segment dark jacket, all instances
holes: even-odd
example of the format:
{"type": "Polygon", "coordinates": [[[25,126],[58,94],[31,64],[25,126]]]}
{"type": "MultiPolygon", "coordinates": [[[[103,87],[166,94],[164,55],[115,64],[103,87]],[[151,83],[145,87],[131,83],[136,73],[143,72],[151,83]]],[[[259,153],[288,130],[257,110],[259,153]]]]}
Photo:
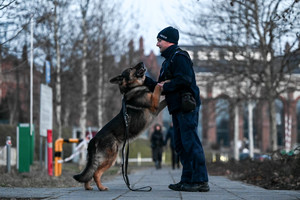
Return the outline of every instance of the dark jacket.
{"type": "MultiPolygon", "coordinates": [[[[168,48],[161,54],[165,59],[162,65],[158,82],[161,82],[166,80],[170,80],[170,82],[164,84],[163,89],[163,94],[165,94],[165,98],[167,102],[169,112],[172,114],[180,111],[181,107],[181,94],[187,92],[191,92],[195,98],[197,106],[200,106],[201,102],[200,97],[200,92],[198,86],[196,85],[195,74],[193,68],[193,64],[187,52],[182,50],[176,45],[173,45],[168,48]]],[[[150,78],[146,77],[145,83],[150,89],[155,87],[156,83],[150,78]]]]}
{"type": "Polygon", "coordinates": [[[161,131],[154,131],[151,137],[151,148],[162,148],[164,145],[163,135],[161,131]]]}

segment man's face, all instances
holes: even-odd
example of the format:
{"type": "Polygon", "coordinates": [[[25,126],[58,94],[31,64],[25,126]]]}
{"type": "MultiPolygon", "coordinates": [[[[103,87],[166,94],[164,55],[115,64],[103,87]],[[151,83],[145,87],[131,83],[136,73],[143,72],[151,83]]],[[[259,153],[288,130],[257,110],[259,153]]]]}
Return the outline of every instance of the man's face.
{"type": "Polygon", "coordinates": [[[168,42],[159,38],[157,38],[157,42],[156,46],[159,47],[160,51],[161,54],[164,50],[165,50],[170,46],[174,44],[169,42],[168,42]]]}

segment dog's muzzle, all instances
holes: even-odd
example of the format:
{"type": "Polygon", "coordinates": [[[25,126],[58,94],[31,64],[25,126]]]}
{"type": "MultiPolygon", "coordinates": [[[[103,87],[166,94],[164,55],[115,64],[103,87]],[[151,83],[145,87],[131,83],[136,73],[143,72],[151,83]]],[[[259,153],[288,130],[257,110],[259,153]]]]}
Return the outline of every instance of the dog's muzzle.
{"type": "Polygon", "coordinates": [[[142,67],[136,71],[136,75],[137,77],[141,77],[144,76],[146,70],[143,64],[143,67],[142,67]]]}

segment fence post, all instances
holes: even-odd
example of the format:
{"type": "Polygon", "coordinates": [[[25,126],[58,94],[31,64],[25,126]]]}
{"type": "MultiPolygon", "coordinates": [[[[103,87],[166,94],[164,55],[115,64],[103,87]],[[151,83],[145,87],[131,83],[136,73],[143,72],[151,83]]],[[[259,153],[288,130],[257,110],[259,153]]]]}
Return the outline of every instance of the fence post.
{"type": "Polygon", "coordinates": [[[11,137],[9,136],[7,136],[6,141],[7,158],[7,173],[10,173],[11,171],[11,137]]]}

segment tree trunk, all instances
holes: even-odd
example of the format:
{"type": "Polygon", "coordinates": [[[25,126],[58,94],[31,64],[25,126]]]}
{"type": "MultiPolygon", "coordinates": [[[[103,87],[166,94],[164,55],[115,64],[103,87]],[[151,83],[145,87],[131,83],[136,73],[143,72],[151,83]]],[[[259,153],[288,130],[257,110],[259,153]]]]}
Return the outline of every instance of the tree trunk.
{"type": "Polygon", "coordinates": [[[58,2],[56,1],[54,2],[55,6],[55,12],[54,19],[55,17],[54,26],[55,32],[54,30],[54,35],[56,50],[56,59],[57,63],[56,72],[56,82],[55,87],[56,85],[56,119],[58,127],[58,138],[61,138],[62,136],[62,132],[61,113],[61,79],[60,75],[61,69],[61,62],[60,45],[58,35],[58,19],[57,10],[58,2]]]}
{"type": "MultiPolygon", "coordinates": [[[[82,78],[82,84],[81,103],[81,109],[80,120],[81,138],[85,139],[86,130],[86,126],[87,106],[87,66],[86,68],[87,62],[87,50],[88,40],[86,22],[86,15],[87,11],[88,1],[85,7],[81,7],[82,15],[82,23],[83,39],[83,43],[82,47],[83,55],[81,68],[82,78]]],[[[83,166],[85,162],[86,158],[86,152],[81,152],[81,154],[79,164],[81,166],[83,166]]]]}
{"type": "MultiPolygon", "coordinates": [[[[277,136],[276,117],[275,101],[274,97],[275,95],[273,91],[275,88],[272,87],[273,82],[272,79],[272,71],[271,69],[272,67],[270,63],[267,63],[266,66],[266,88],[267,98],[269,109],[269,115],[270,127],[271,143],[272,149],[273,151],[277,150],[277,136]]],[[[264,59],[266,63],[267,60],[267,54],[264,54],[264,59]]]]}
{"type": "Polygon", "coordinates": [[[16,99],[15,97],[16,93],[14,92],[10,94],[8,99],[9,115],[9,124],[12,125],[14,124],[16,112],[17,112],[17,103],[15,99],[16,99]]]}
{"type": "Polygon", "coordinates": [[[270,128],[272,139],[272,150],[274,151],[278,149],[277,143],[278,145],[277,134],[276,117],[276,112],[275,103],[274,99],[270,99],[268,100],[270,115],[270,128]]]}
{"type": "Polygon", "coordinates": [[[65,107],[64,106],[65,110],[63,120],[64,124],[62,125],[66,126],[64,127],[69,126],[69,122],[70,112],[71,112],[69,106],[65,107]]]}
{"type": "Polygon", "coordinates": [[[103,79],[104,75],[103,74],[103,51],[101,39],[100,38],[99,51],[99,64],[98,87],[98,99],[97,97],[98,103],[97,105],[98,109],[98,127],[101,128],[102,128],[103,124],[103,106],[104,102],[103,93],[103,88],[104,90],[103,83],[104,82],[103,79]]]}

